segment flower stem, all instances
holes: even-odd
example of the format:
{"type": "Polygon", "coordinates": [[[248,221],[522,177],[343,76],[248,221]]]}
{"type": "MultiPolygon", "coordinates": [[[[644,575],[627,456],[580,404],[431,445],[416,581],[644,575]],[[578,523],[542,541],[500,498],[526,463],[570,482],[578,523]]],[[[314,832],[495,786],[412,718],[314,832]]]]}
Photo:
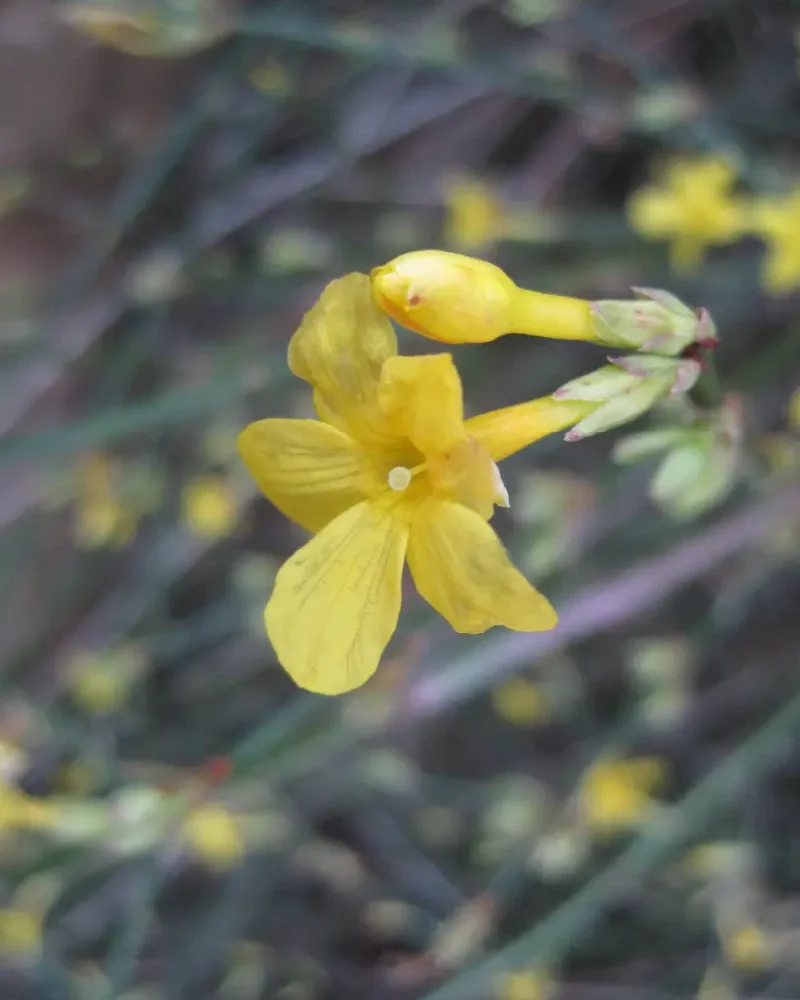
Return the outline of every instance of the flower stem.
{"type": "Polygon", "coordinates": [[[592,321],[589,301],[570,297],[543,293],[520,288],[512,306],[512,316],[513,332],[535,336],[569,340],[592,341],[597,340],[592,321]]]}

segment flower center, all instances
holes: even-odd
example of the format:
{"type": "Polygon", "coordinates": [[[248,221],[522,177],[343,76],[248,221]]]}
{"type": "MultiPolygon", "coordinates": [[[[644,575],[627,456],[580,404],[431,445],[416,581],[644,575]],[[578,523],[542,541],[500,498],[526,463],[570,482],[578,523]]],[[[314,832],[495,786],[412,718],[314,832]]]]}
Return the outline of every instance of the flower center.
{"type": "Polygon", "coordinates": [[[393,490],[399,492],[405,491],[411,483],[412,477],[412,470],[403,466],[398,466],[391,469],[388,474],[387,479],[389,487],[393,490]]]}
{"type": "Polygon", "coordinates": [[[402,492],[408,489],[415,477],[424,472],[428,473],[434,492],[470,507],[489,520],[495,505],[509,507],[509,496],[497,465],[481,445],[474,438],[466,438],[446,452],[429,456],[428,460],[412,468],[397,465],[389,470],[386,481],[391,491],[402,492]]]}

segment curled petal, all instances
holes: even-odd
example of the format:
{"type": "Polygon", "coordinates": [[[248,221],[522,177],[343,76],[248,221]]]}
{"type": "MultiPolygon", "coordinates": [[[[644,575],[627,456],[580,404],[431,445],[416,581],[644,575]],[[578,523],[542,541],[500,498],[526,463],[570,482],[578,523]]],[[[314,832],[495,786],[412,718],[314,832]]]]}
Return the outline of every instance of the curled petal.
{"type": "Polygon", "coordinates": [[[382,484],[370,465],[362,448],[344,433],[321,421],[294,419],[266,419],[248,425],[239,436],[239,448],[242,459],[264,495],[287,516],[309,531],[316,532],[346,510],[382,488],[382,484]]]}
{"type": "Polygon", "coordinates": [[[340,694],[361,686],[374,672],[395,629],[401,605],[401,583],[408,529],[379,506],[364,501],[339,516],[287,561],[277,575],[275,587],[265,611],[266,630],[280,662],[300,687],[321,694],[340,694]]]}
{"type": "Polygon", "coordinates": [[[288,358],[290,370],[313,387],[315,402],[320,417],[367,445],[380,446],[393,440],[377,402],[377,387],[383,363],[397,354],[397,341],[392,325],[374,303],[369,278],[364,274],[352,273],[330,283],[324,290],[316,304],[307,312],[289,345],[288,358]]]}
{"type": "Polygon", "coordinates": [[[407,553],[409,565],[419,593],[460,633],[480,633],[495,625],[502,625],[518,631],[542,631],[551,629],[557,624],[557,615],[548,600],[536,590],[513,565],[497,535],[479,515],[463,506],[433,499],[426,501],[417,510],[412,521],[407,553]]]}

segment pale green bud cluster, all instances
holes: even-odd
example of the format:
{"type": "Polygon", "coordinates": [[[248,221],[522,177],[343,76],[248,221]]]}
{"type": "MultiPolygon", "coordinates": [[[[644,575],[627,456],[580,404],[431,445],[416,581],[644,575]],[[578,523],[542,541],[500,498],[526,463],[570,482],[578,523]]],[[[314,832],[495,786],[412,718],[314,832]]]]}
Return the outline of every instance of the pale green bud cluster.
{"type": "Polygon", "coordinates": [[[576,441],[622,425],[639,417],[666,395],[685,392],[694,385],[702,369],[700,362],[690,358],[677,358],[643,354],[610,359],[610,364],[594,372],[571,381],[552,394],[555,399],[598,403],[597,407],[564,436],[567,441],[576,441]]]}
{"type": "Polygon", "coordinates": [[[631,464],[656,455],[664,456],[650,484],[650,497],[664,512],[678,520],[688,520],[699,516],[721,503],[733,489],[739,474],[741,463],[741,415],[738,403],[729,399],[722,408],[703,422],[681,427],[660,428],[632,435],[618,442],[613,452],[614,460],[620,464],[631,464]]]}
{"type": "Polygon", "coordinates": [[[634,300],[604,300],[593,302],[590,308],[591,319],[597,341],[607,346],[626,349],[632,349],[664,356],[676,356],[693,344],[710,346],[716,343],[716,330],[710,315],[706,309],[693,310],[672,294],[659,289],[633,288],[634,300]]]}

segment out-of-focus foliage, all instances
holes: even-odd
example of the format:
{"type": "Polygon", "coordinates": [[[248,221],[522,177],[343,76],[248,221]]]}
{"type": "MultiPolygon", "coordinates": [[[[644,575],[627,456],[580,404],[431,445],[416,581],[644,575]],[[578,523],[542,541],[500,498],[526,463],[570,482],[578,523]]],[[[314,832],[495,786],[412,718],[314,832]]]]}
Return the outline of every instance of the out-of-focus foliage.
{"type": "Polygon", "coordinates": [[[791,1],[379,0],[0,0],[0,636],[0,995],[14,999],[387,1000],[593,1000],[661,995],[712,998],[798,996],[797,735],[800,730],[800,287],[798,5],[791,1]],[[459,301],[481,289],[469,279],[452,299],[448,347],[398,329],[400,354],[451,353],[461,374],[467,418],[573,387],[605,406],[609,372],[649,398],[635,424],[569,443],[553,433],[502,464],[511,507],[491,519],[515,563],[560,612],[557,631],[456,636],[404,579],[402,620],[372,681],[351,695],[326,699],[298,690],[276,661],[262,618],[279,569],[309,538],[260,496],[236,453],[237,434],[254,420],[314,417],[310,389],[287,370],[287,343],[328,281],[430,248],[484,256],[520,287],[578,303],[527,336],[504,336],[454,319],[459,301]],[[552,341],[540,335],[598,331],[606,335],[552,341]],[[635,373],[609,359],[635,357],[635,373]]]}

